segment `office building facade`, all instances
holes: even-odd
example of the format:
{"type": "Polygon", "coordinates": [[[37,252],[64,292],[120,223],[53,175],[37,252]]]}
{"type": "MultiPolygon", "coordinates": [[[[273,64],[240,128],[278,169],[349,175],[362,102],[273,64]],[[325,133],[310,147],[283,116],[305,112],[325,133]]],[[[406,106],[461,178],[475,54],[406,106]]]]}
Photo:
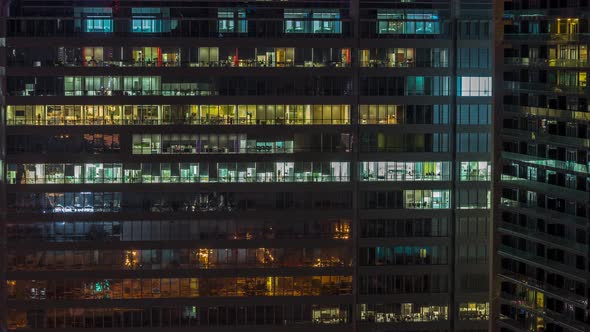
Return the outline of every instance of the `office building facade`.
{"type": "Polygon", "coordinates": [[[587,1],[519,1],[504,2],[503,20],[498,21],[504,35],[498,62],[498,74],[503,80],[497,100],[501,112],[496,122],[500,135],[497,147],[499,164],[497,182],[498,210],[494,217],[497,233],[493,243],[496,254],[493,269],[496,281],[493,287],[493,328],[500,331],[589,331],[588,309],[589,271],[589,224],[590,181],[589,172],[590,142],[587,76],[588,72],[588,54],[589,10],[587,1]]]}
{"type": "Polygon", "coordinates": [[[66,328],[70,330],[139,328],[265,331],[312,329],[318,331],[485,331],[488,324],[488,242],[491,164],[491,90],[490,2],[434,1],[261,1],[239,2],[199,1],[47,1],[19,0],[4,6],[2,148],[2,226],[3,248],[2,328],[10,331],[66,328]]]}

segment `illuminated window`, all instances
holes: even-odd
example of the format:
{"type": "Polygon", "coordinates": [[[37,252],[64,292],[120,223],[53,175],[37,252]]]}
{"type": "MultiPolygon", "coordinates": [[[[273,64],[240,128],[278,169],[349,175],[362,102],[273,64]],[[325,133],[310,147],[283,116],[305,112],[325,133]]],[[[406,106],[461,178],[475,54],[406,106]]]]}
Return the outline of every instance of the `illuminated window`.
{"type": "Polygon", "coordinates": [[[408,76],[406,79],[406,89],[405,94],[409,96],[416,95],[423,95],[444,96],[449,95],[450,87],[450,77],[446,76],[433,76],[429,77],[421,76],[408,76]]]}
{"type": "Polygon", "coordinates": [[[557,31],[555,31],[559,34],[574,34],[578,33],[579,19],[577,18],[569,18],[559,19],[558,17],[557,21],[557,25],[556,23],[557,31]]]}
{"type": "Polygon", "coordinates": [[[87,32],[97,32],[108,33],[113,32],[112,8],[75,8],[75,17],[77,18],[75,21],[76,29],[80,31],[87,32]]]}
{"type": "Polygon", "coordinates": [[[285,20],[284,33],[309,33],[310,29],[309,24],[310,11],[305,9],[285,9],[284,16],[285,20]]]}
{"type": "Polygon", "coordinates": [[[489,320],[489,303],[485,302],[479,303],[471,302],[469,303],[460,303],[459,308],[459,318],[462,320],[489,320]]]}
{"type": "Polygon", "coordinates": [[[169,20],[169,9],[151,8],[132,8],[132,32],[139,33],[150,33],[169,32],[177,26],[177,20],[169,20]]]}
{"type": "Polygon", "coordinates": [[[314,9],[313,11],[308,9],[285,9],[284,16],[284,33],[312,33],[316,34],[323,33],[342,33],[339,10],[325,9],[314,9]]]}
{"type": "Polygon", "coordinates": [[[409,13],[397,10],[378,10],[377,17],[377,32],[380,34],[440,34],[440,24],[438,15],[435,13],[430,13],[426,12],[422,13],[409,13]]]}
{"type": "Polygon", "coordinates": [[[457,78],[457,96],[492,96],[492,82],[491,77],[467,77],[463,76],[457,78]]]}
{"type": "Polygon", "coordinates": [[[236,32],[243,33],[247,32],[247,25],[246,14],[244,9],[220,8],[218,11],[218,32],[236,32]]]}
{"type": "Polygon", "coordinates": [[[339,20],[340,15],[338,10],[314,10],[312,15],[313,21],[312,20],[313,28],[313,33],[341,33],[341,24],[339,20]]]}
{"type": "Polygon", "coordinates": [[[448,306],[433,306],[421,305],[410,303],[397,303],[393,304],[360,304],[360,320],[364,322],[379,323],[412,322],[425,322],[442,320],[446,320],[448,317],[448,306]]]}
{"type": "Polygon", "coordinates": [[[348,310],[343,310],[341,306],[337,305],[329,306],[331,305],[312,305],[312,319],[314,323],[331,324],[346,323],[348,320],[348,310]]]}
{"type": "Polygon", "coordinates": [[[450,208],[450,194],[449,190],[404,190],[404,202],[405,208],[410,209],[446,209],[450,208]]]}
{"type": "MultiPolygon", "coordinates": [[[[61,124],[74,125],[133,124],[137,125],[148,124],[162,124],[179,123],[229,125],[234,124],[263,125],[277,125],[350,124],[350,105],[177,105],[124,105],[52,105],[20,106],[9,105],[7,111],[8,122],[12,125],[54,125],[61,124]]],[[[149,76],[107,77],[100,76],[94,77],[67,76],[64,80],[65,94],[69,96],[80,95],[154,95],[160,92],[160,77],[149,76]]]]}
{"type": "Polygon", "coordinates": [[[359,168],[361,181],[446,181],[450,180],[450,162],[406,162],[366,161],[360,163],[359,168]]]}
{"type": "MultiPolygon", "coordinates": [[[[350,178],[350,168],[348,162],[226,162],[214,163],[203,162],[199,163],[130,163],[122,164],[118,163],[56,164],[21,164],[18,172],[16,165],[10,164],[8,176],[10,183],[35,184],[116,183],[165,183],[230,182],[347,182],[350,178]],[[199,170],[203,170],[207,175],[199,178],[199,170]]],[[[142,148],[145,146],[154,150],[159,150],[159,141],[147,141],[134,142],[134,147],[142,148]]]]}
{"type": "Polygon", "coordinates": [[[400,105],[360,105],[360,124],[397,124],[402,123],[404,108],[400,105]]]}
{"type": "Polygon", "coordinates": [[[199,66],[206,67],[210,66],[215,65],[219,62],[219,48],[217,47],[199,47],[198,50],[198,58],[199,66]]]}
{"type": "Polygon", "coordinates": [[[424,93],[424,77],[422,76],[411,76],[407,78],[407,95],[423,95],[424,93]]]}
{"type": "Polygon", "coordinates": [[[133,13],[132,28],[133,32],[148,33],[161,32],[161,14],[159,9],[155,8],[132,8],[133,13]]]}
{"type": "Polygon", "coordinates": [[[462,161],[460,164],[460,181],[489,181],[491,178],[491,163],[486,161],[462,161]]]}

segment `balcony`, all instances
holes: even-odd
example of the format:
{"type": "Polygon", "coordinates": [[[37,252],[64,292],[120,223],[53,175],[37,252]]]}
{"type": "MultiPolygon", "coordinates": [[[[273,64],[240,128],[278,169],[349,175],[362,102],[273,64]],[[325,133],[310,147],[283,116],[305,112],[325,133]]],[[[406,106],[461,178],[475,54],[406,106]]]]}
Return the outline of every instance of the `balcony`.
{"type": "Polygon", "coordinates": [[[531,277],[507,271],[503,271],[503,272],[499,274],[500,278],[507,280],[511,282],[520,284],[526,287],[550,294],[551,296],[559,298],[573,303],[582,306],[587,306],[588,300],[586,297],[578,295],[572,292],[562,288],[558,288],[547,283],[543,282],[531,277]]]}
{"type": "Polygon", "coordinates": [[[572,86],[555,83],[538,83],[528,82],[508,81],[504,81],[504,89],[513,91],[516,90],[529,90],[537,92],[541,91],[558,94],[568,93],[569,94],[586,94],[590,92],[590,88],[585,86],[572,86]]]}
{"type": "Polygon", "coordinates": [[[498,325],[503,326],[509,327],[511,331],[525,332],[529,332],[531,331],[531,327],[536,323],[532,322],[527,322],[528,324],[524,322],[519,321],[511,317],[503,315],[500,315],[500,319],[497,321],[498,325]]]}
{"type": "Polygon", "coordinates": [[[532,41],[564,41],[562,42],[573,41],[586,40],[590,35],[581,33],[573,34],[539,33],[505,33],[504,36],[505,40],[516,41],[520,40],[529,42],[532,41]]]}
{"type": "MultiPolygon", "coordinates": [[[[329,87],[323,88],[314,88],[306,87],[298,83],[296,87],[278,86],[270,86],[264,89],[234,87],[230,89],[222,88],[221,89],[215,86],[201,89],[197,88],[192,88],[145,90],[107,90],[103,89],[99,90],[69,90],[61,91],[57,88],[45,89],[23,89],[19,88],[8,91],[7,95],[13,97],[138,97],[155,96],[178,97],[200,97],[223,96],[296,96],[320,96],[324,97],[331,96],[352,96],[353,90],[349,87],[342,89],[329,87]]],[[[188,83],[194,86],[202,83],[194,83],[188,83]]],[[[272,84],[279,84],[276,80],[272,84]]]]}
{"type": "Polygon", "coordinates": [[[574,137],[558,135],[550,134],[545,130],[540,131],[536,132],[524,130],[516,129],[512,129],[506,128],[502,130],[502,134],[508,136],[519,138],[542,140],[554,143],[560,143],[566,145],[578,147],[584,147],[590,149],[590,139],[574,137]]]}
{"type": "Polygon", "coordinates": [[[585,202],[588,198],[589,193],[582,191],[560,186],[517,177],[504,174],[502,174],[501,179],[503,185],[512,186],[523,187],[538,192],[547,192],[551,193],[556,196],[566,198],[573,201],[580,201],[585,202]]]}
{"type": "Polygon", "coordinates": [[[7,182],[14,185],[95,184],[155,184],[226,183],[279,183],[312,182],[337,182],[348,183],[351,179],[349,173],[349,164],[345,162],[331,162],[332,170],[322,168],[322,162],[285,162],[267,163],[263,162],[249,163],[237,163],[211,163],[211,173],[208,163],[182,163],[164,164],[162,168],[157,164],[142,164],[143,168],[134,168],[127,163],[123,168],[120,163],[113,166],[109,164],[103,168],[101,164],[70,164],[64,172],[64,164],[48,164],[46,173],[43,169],[44,165],[40,164],[38,171],[28,169],[27,173],[16,174],[12,172],[8,175],[7,182]]]}
{"type": "Polygon", "coordinates": [[[159,62],[126,60],[116,61],[95,61],[91,63],[84,61],[58,62],[56,61],[36,61],[32,63],[27,63],[15,60],[9,63],[9,67],[20,68],[56,67],[61,68],[65,67],[96,68],[102,68],[106,67],[111,68],[146,68],[178,67],[187,68],[346,68],[350,67],[350,63],[334,61],[305,61],[300,63],[296,63],[292,61],[277,62],[260,61],[253,59],[239,59],[235,61],[225,60],[184,62],[176,61],[165,61],[159,62]]]}
{"type": "Polygon", "coordinates": [[[516,153],[506,152],[502,152],[502,158],[506,160],[513,160],[518,161],[529,164],[551,168],[555,168],[574,172],[581,173],[585,176],[590,175],[590,166],[568,161],[562,161],[544,158],[516,153]]]}
{"type": "Polygon", "coordinates": [[[82,19],[46,17],[39,19],[34,19],[23,17],[12,17],[7,20],[7,37],[74,37],[78,38],[115,37],[133,37],[137,38],[154,37],[181,38],[217,38],[221,39],[246,38],[288,38],[292,39],[309,38],[345,38],[350,37],[352,30],[352,20],[348,18],[300,18],[296,20],[279,17],[248,18],[240,21],[247,21],[248,27],[247,31],[234,30],[230,31],[219,29],[219,24],[226,19],[194,17],[165,17],[143,21],[147,21],[153,24],[145,25],[135,25],[143,20],[130,17],[109,17],[113,28],[100,31],[82,29],[74,24],[82,19]],[[289,27],[294,22],[307,28],[300,31],[291,31],[289,27]]]}
{"type": "Polygon", "coordinates": [[[88,125],[242,125],[345,125],[350,124],[350,107],[346,105],[276,105],[272,104],[258,105],[190,105],[172,106],[168,105],[136,106],[125,107],[121,105],[86,105],[82,106],[56,105],[31,107],[8,105],[6,123],[10,126],[32,125],[39,126],[88,125]]]}
{"type": "Polygon", "coordinates": [[[520,202],[516,201],[506,198],[501,198],[501,207],[506,208],[513,209],[519,212],[531,213],[542,218],[551,218],[558,221],[569,220],[575,221],[577,225],[586,227],[587,221],[585,218],[572,215],[557,211],[539,207],[535,203],[529,202],[520,202]]]}
{"type": "Polygon", "coordinates": [[[507,65],[528,66],[533,67],[549,67],[572,68],[584,68],[588,67],[588,61],[579,60],[573,59],[554,59],[532,58],[506,57],[504,60],[504,64],[507,65]]]}
{"type": "Polygon", "coordinates": [[[574,250],[578,251],[578,254],[585,255],[586,252],[588,252],[588,246],[586,245],[577,243],[573,238],[570,239],[553,236],[543,232],[538,232],[536,229],[523,227],[513,224],[503,222],[500,226],[498,230],[501,232],[506,232],[516,234],[517,236],[533,240],[540,240],[552,244],[559,246],[563,249],[570,251],[570,250],[574,250]]]}
{"type": "Polygon", "coordinates": [[[516,306],[532,313],[543,317],[548,320],[572,330],[579,332],[585,332],[586,330],[583,323],[573,319],[567,315],[553,311],[549,309],[545,308],[535,308],[528,304],[523,298],[503,292],[501,294],[501,298],[512,305],[516,306]]]}
{"type": "Polygon", "coordinates": [[[590,121],[590,112],[586,112],[583,110],[575,111],[577,110],[564,110],[547,108],[526,106],[508,105],[504,105],[504,110],[508,112],[519,113],[523,113],[527,115],[539,117],[544,118],[557,118],[567,120],[586,121],[590,121]]]}
{"type": "MultiPolygon", "coordinates": [[[[573,268],[574,264],[570,264],[569,262],[563,263],[538,256],[532,253],[504,245],[500,245],[498,252],[501,256],[508,256],[516,260],[530,262],[532,265],[541,267],[552,270],[560,274],[567,274],[570,278],[585,282],[586,280],[583,276],[583,270],[573,268]]],[[[575,258],[572,256],[567,256],[572,259],[575,258]]]]}

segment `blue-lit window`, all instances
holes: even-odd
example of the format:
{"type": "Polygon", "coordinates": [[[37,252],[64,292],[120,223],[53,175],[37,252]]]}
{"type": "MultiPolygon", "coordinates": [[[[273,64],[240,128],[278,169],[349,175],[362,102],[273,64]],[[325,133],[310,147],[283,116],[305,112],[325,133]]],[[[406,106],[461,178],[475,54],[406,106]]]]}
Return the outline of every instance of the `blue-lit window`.
{"type": "Polygon", "coordinates": [[[284,27],[284,33],[309,33],[311,29],[310,28],[310,23],[309,19],[310,15],[310,11],[306,9],[285,9],[284,18],[285,18],[284,27]]]}
{"type": "Polygon", "coordinates": [[[90,18],[90,17],[86,19],[85,23],[85,32],[112,32],[112,19],[102,18],[98,17],[90,18]]]}
{"type": "Polygon", "coordinates": [[[377,14],[377,32],[380,34],[440,34],[440,24],[438,15],[435,13],[407,13],[402,11],[390,10],[379,10],[377,14]]]}
{"type": "Polygon", "coordinates": [[[449,122],[449,105],[434,105],[433,108],[434,113],[433,118],[433,123],[436,124],[448,124],[449,122]]]}
{"type": "Polygon", "coordinates": [[[76,18],[75,23],[77,31],[90,32],[110,33],[113,32],[112,8],[90,8],[75,8],[75,16],[76,18]]]}
{"type": "Polygon", "coordinates": [[[232,32],[247,33],[247,26],[246,13],[244,9],[224,8],[220,8],[218,11],[218,32],[232,32]]]}
{"type": "Polygon", "coordinates": [[[489,133],[474,132],[470,133],[457,133],[456,146],[458,152],[489,152],[490,142],[491,137],[489,133]]]}
{"type": "Polygon", "coordinates": [[[457,123],[463,125],[490,125],[491,121],[492,113],[490,104],[461,104],[457,106],[457,123]]]}
{"type": "Polygon", "coordinates": [[[284,33],[306,33],[323,34],[328,33],[332,34],[341,33],[342,29],[339,10],[325,9],[314,9],[313,11],[308,9],[285,9],[284,18],[285,18],[284,29],[284,33]]]}
{"type": "Polygon", "coordinates": [[[312,15],[313,21],[312,20],[313,32],[314,34],[321,33],[341,33],[341,23],[339,19],[340,15],[338,10],[314,10],[312,15]]]}
{"type": "Polygon", "coordinates": [[[163,18],[166,18],[170,15],[166,15],[168,11],[164,12],[159,8],[132,8],[132,31],[138,33],[150,33],[169,32],[171,27],[170,26],[171,22],[167,20],[163,22],[163,18]]]}

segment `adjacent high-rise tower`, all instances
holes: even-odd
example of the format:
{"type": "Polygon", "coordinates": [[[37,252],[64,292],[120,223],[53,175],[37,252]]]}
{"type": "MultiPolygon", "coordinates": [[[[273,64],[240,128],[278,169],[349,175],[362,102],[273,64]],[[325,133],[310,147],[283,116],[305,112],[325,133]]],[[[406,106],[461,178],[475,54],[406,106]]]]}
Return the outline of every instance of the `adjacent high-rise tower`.
{"type": "Polygon", "coordinates": [[[588,106],[589,90],[587,79],[589,69],[588,54],[590,25],[588,1],[517,0],[504,2],[503,24],[503,45],[498,54],[497,80],[503,80],[502,91],[498,90],[496,124],[501,135],[497,145],[499,165],[496,185],[498,204],[494,219],[496,226],[494,274],[496,287],[493,291],[493,326],[495,331],[538,331],[581,332],[590,330],[588,318],[589,263],[590,187],[589,167],[590,147],[590,110],[588,106]]]}
{"type": "Polygon", "coordinates": [[[0,195],[2,286],[0,328],[10,331],[64,330],[71,331],[148,328],[165,330],[244,331],[486,331],[488,323],[488,238],[490,205],[492,93],[491,64],[491,1],[364,1],[249,1],[13,0],[3,8],[0,47],[3,102],[0,133],[2,181],[0,195]]]}

